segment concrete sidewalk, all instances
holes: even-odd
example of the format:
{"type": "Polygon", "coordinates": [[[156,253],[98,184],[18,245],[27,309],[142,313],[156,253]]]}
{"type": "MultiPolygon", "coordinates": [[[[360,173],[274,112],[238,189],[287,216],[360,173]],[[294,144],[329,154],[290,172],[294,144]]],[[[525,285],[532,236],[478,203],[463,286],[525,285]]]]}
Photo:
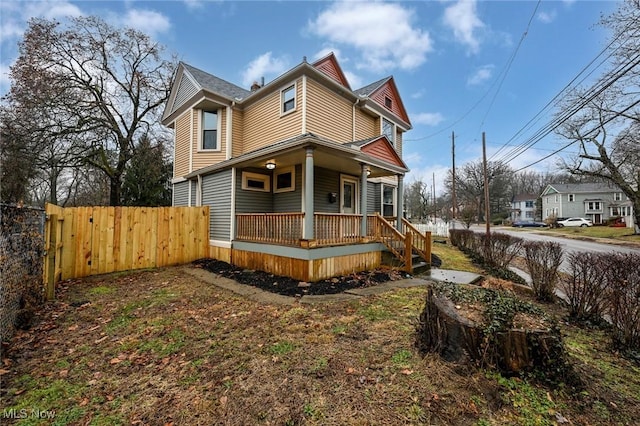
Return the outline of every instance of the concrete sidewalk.
{"type": "Polygon", "coordinates": [[[434,281],[472,284],[482,279],[481,275],[469,272],[433,269],[422,275],[394,281],[388,281],[374,286],[349,290],[341,293],[322,295],[305,295],[301,297],[291,297],[265,291],[255,287],[239,283],[231,279],[223,277],[203,269],[186,266],[182,268],[184,272],[204,282],[223,288],[260,303],[282,305],[292,305],[297,303],[312,304],[356,300],[362,297],[379,294],[398,288],[405,288],[428,285],[434,281]]]}

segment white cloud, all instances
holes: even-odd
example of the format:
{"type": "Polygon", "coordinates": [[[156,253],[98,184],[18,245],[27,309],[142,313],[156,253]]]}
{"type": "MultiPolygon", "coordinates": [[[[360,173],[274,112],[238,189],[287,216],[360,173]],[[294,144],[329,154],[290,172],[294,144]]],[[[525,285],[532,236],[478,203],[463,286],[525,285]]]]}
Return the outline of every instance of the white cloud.
{"type": "Polygon", "coordinates": [[[122,20],[123,25],[140,31],[152,36],[168,31],[172,27],[168,17],[156,11],[140,9],[129,9],[122,20]]]}
{"type": "Polygon", "coordinates": [[[189,10],[193,11],[202,9],[204,6],[204,2],[201,0],[183,0],[183,1],[189,10]]]}
{"type": "Polygon", "coordinates": [[[410,94],[410,97],[413,99],[419,99],[423,97],[425,93],[425,89],[421,89],[417,91],[410,94]]]}
{"type": "Polygon", "coordinates": [[[421,65],[426,59],[426,54],[432,50],[432,42],[428,32],[411,25],[414,18],[413,12],[396,3],[337,2],[332,4],[313,21],[309,22],[308,29],[312,34],[328,39],[331,43],[340,44],[357,49],[360,56],[357,67],[370,69],[376,72],[397,68],[404,69],[413,69],[421,65]]]}
{"type": "Polygon", "coordinates": [[[350,71],[343,68],[343,71],[348,81],[351,88],[354,89],[358,89],[364,86],[364,84],[362,78],[356,74],[350,71]]]}
{"type": "Polygon", "coordinates": [[[442,122],[445,119],[441,113],[418,113],[410,116],[412,122],[414,123],[426,125],[431,126],[435,126],[442,122]]]}
{"type": "Polygon", "coordinates": [[[26,2],[9,2],[0,2],[0,13],[2,16],[0,23],[0,37],[3,43],[11,43],[13,39],[21,38],[27,27],[29,19],[37,17],[49,19],[56,19],[70,17],[75,17],[83,15],[82,11],[76,6],[66,1],[48,1],[26,2]]]}
{"type": "Polygon", "coordinates": [[[412,183],[416,181],[421,181],[426,184],[431,191],[435,182],[436,196],[441,196],[446,192],[445,183],[450,170],[449,166],[438,164],[434,164],[425,166],[425,161],[421,158],[414,158],[415,161],[406,161],[411,171],[405,176],[404,183],[404,187],[407,188],[412,183]]]}
{"type": "Polygon", "coordinates": [[[537,18],[540,22],[545,23],[549,23],[554,21],[557,16],[557,12],[555,10],[551,10],[553,11],[547,12],[542,11],[537,14],[537,18]]]}
{"type": "Polygon", "coordinates": [[[278,75],[287,70],[287,61],[284,57],[280,58],[272,56],[272,52],[267,52],[250,62],[246,70],[242,73],[244,86],[248,87],[254,82],[259,82],[261,78],[270,75],[278,75]]]}
{"type": "Polygon", "coordinates": [[[467,85],[472,86],[479,85],[492,78],[494,67],[494,65],[485,65],[477,69],[476,70],[473,75],[470,76],[467,80],[467,85]]]}
{"type": "Polygon", "coordinates": [[[476,30],[484,28],[484,23],[477,17],[476,0],[458,0],[456,3],[446,8],[444,15],[444,21],[446,25],[452,29],[456,40],[469,48],[470,53],[478,53],[480,44],[476,30]]]}

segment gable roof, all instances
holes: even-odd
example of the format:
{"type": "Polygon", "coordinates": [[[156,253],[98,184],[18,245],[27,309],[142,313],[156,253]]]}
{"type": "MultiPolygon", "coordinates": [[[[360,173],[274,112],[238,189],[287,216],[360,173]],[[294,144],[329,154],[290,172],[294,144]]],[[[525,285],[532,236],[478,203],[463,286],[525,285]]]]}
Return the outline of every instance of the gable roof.
{"type": "Polygon", "coordinates": [[[518,194],[513,197],[512,202],[518,202],[535,200],[539,197],[535,194],[518,194]]]}
{"type": "Polygon", "coordinates": [[[341,68],[333,52],[330,52],[329,54],[313,63],[312,64],[315,68],[323,72],[340,83],[346,87],[351,91],[351,88],[346,77],[341,68]]]}
{"type": "Polygon", "coordinates": [[[406,131],[412,127],[396,86],[393,77],[386,77],[355,91],[351,89],[333,53],[311,64],[307,63],[306,60],[272,80],[258,90],[250,91],[185,63],[180,61],[177,69],[173,86],[162,117],[162,123],[169,126],[173,119],[187,108],[190,101],[198,101],[208,106],[237,104],[238,109],[265,96],[280,88],[284,81],[288,81],[301,75],[311,75],[323,84],[334,88],[343,96],[354,102],[359,102],[361,108],[369,109],[375,114],[392,116],[397,125],[402,129],[406,131]],[[385,107],[385,95],[392,100],[392,108],[385,107]]]}
{"type": "Polygon", "coordinates": [[[361,151],[375,158],[377,158],[386,162],[400,167],[407,168],[407,166],[397,152],[392,146],[386,136],[383,135],[355,142],[350,145],[359,147],[361,151]]]}
{"type": "Polygon", "coordinates": [[[382,108],[382,110],[390,112],[412,127],[406,110],[403,104],[393,77],[389,76],[375,82],[354,91],[360,98],[365,97],[370,99],[382,108]],[[387,99],[392,103],[389,107],[386,103],[387,99]]]}
{"type": "Polygon", "coordinates": [[[199,85],[203,89],[216,93],[228,98],[230,101],[238,98],[242,99],[247,97],[252,92],[236,85],[185,63],[181,63],[199,85]]]}
{"type": "Polygon", "coordinates": [[[579,193],[603,193],[622,192],[616,185],[605,183],[579,183],[575,184],[553,183],[547,186],[541,195],[553,194],[556,193],[560,194],[579,193]]]}

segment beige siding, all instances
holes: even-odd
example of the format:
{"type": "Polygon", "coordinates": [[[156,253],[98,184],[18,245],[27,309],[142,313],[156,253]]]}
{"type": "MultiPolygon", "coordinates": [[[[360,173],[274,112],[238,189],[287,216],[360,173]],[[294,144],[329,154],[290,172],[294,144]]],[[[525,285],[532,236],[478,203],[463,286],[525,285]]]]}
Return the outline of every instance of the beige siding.
{"type": "Polygon", "coordinates": [[[403,141],[403,132],[397,131],[396,134],[396,145],[395,147],[398,154],[402,159],[403,141]]]}
{"type": "MultiPolygon", "coordinates": [[[[244,112],[244,128],[242,154],[247,153],[282,140],[290,138],[301,134],[302,128],[302,80],[298,78],[296,89],[296,110],[282,116],[280,114],[281,109],[280,100],[281,99],[280,90],[278,90],[250,106],[244,112]]],[[[289,85],[283,85],[283,89],[289,85]]]]}
{"type": "Polygon", "coordinates": [[[355,140],[361,140],[376,136],[378,136],[380,133],[379,125],[377,123],[377,119],[367,114],[360,109],[356,107],[355,123],[356,135],[355,140]]]}
{"type": "Polygon", "coordinates": [[[176,120],[175,127],[175,148],[174,171],[174,178],[181,177],[189,173],[189,163],[190,123],[190,112],[188,112],[181,116],[176,120]]]}
{"type": "Polygon", "coordinates": [[[240,110],[235,109],[233,110],[232,125],[232,139],[233,137],[232,146],[232,157],[236,157],[242,154],[243,134],[244,116],[244,112],[240,110]]]}
{"type": "Polygon", "coordinates": [[[349,102],[340,96],[317,83],[311,79],[307,79],[307,131],[337,142],[347,142],[352,141],[353,104],[349,102]]]}
{"type": "Polygon", "coordinates": [[[217,163],[226,159],[226,109],[222,108],[218,110],[218,119],[220,123],[219,129],[220,135],[219,141],[221,146],[219,151],[201,151],[199,146],[200,140],[199,135],[201,131],[201,125],[200,125],[202,114],[201,110],[194,110],[193,129],[193,136],[192,140],[193,148],[193,158],[192,171],[217,163]]]}

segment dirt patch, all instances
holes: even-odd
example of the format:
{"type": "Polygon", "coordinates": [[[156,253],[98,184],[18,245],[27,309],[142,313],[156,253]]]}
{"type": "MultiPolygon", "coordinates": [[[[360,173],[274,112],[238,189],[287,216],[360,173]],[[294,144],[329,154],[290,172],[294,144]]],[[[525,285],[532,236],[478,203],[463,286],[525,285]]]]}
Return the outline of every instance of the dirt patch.
{"type": "Polygon", "coordinates": [[[349,290],[370,287],[382,283],[401,279],[407,276],[396,270],[390,269],[380,269],[336,277],[312,283],[304,282],[287,277],[275,275],[262,271],[243,269],[219,260],[211,259],[201,259],[194,262],[193,265],[224,277],[232,279],[240,283],[259,288],[266,291],[286,296],[323,295],[340,293],[349,290]]]}

